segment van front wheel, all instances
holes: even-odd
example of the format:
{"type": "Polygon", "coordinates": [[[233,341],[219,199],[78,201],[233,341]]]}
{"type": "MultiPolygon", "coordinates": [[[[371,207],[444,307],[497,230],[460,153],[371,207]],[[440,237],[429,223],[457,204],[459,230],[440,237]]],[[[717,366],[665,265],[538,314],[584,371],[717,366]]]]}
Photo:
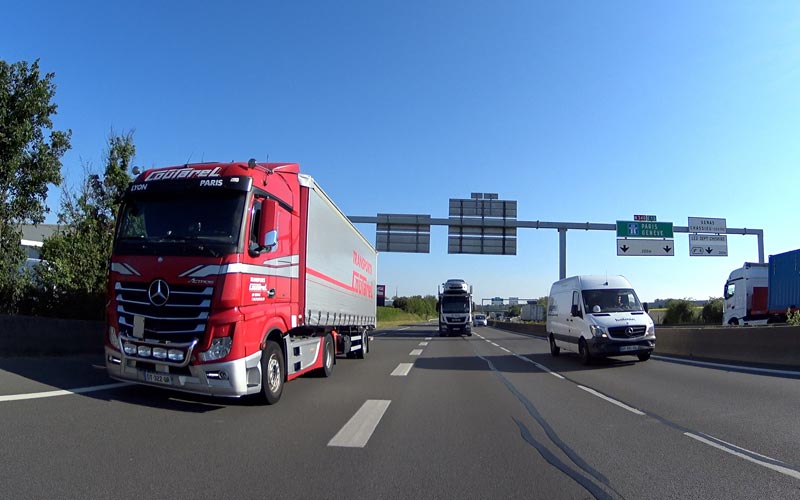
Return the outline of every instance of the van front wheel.
{"type": "Polygon", "coordinates": [[[560,347],[557,346],[554,339],[554,336],[551,334],[549,338],[550,349],[551,355],[555,357],[560,355],[560,347]]]}
{"type": "Polygon", "coordinates": [[[646,361],[650,359],[651,355],[651,353],[649,352],[644,352],[646,353],[641,353],[637,354],[638,359],[641,361],[646,361]]]}
{"type": "Polygon", "coordinates": [[[579,344],[579,356],[582,364],[587,365],[591,364],[592,358],[588,346],[584,339],[580,339],[579,344]]]}

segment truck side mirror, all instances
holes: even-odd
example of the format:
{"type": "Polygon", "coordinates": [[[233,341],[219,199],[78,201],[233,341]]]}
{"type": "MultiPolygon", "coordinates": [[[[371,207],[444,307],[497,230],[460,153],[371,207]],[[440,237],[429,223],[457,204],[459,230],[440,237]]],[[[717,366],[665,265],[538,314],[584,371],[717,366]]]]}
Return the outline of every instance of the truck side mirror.
{"type": "Polygon", "coordinates": [[[276,200],[268,199],[263,202],[261,218],[260,217],[258,232],[258,244],[264,252],[272,252],[277,250],[278,238],[278,204],[276,200]]]}
{"type": "Polygon", "coordinates": [[[573,304],[571,310],[571,315],[574,317],[582,317],[580,310],[579,305],[575,304],[573,304]]]}
{"type": "Polygon", "coordinates": [[[644,303],[643,304],[643,308],[646,313],[649,313],[649,306],[647,302],[646,302],[644,303]]]}
{"type": "Polygon", "coordinates": [[[435,308],[437,313],[440,312],[440,302],[437,300],[435,308]]]}

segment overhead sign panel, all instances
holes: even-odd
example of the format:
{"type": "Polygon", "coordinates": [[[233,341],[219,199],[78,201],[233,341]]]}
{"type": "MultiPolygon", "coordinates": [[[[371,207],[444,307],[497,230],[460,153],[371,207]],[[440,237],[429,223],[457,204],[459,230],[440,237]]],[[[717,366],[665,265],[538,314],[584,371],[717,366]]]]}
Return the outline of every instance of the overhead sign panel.
{"type": "Polygon", "coordinates": [[[378,214],[378,220],[376,232],[376,249],[380,252],[430,253],[430,215],[378,214]]]}
{"type": "Polygon", "coordinates": [[[689,237],[690,256],[728,256],[727,235],[692,234],[689,237]]]}
{"type": "Polygon", "coordinates": [[[688,217],[688,228],[690,233],[708,233],[721,234],[726,233],[726,218],[693,217],[688,217]]]}
{"type": "Polygon", "coordinates": [[[654,222],[632,221],[616,221],[617,237],[648,238],[673,238],[673,222],[654,222]]]}
{"type": "Polygon", "coordinates": [[[516,255],[516,234],[517,202],[513,200],[499,200],[497,193],[473,193],[471,199],[449,199],[448,254],[473,254],[516,255]]]}
{"type": "Polygon", "coordinates": [[[631,239],[617,238],[617,256],[674,256],[674,240],[670,239],[662,240],[648,239],[631,239]]]}

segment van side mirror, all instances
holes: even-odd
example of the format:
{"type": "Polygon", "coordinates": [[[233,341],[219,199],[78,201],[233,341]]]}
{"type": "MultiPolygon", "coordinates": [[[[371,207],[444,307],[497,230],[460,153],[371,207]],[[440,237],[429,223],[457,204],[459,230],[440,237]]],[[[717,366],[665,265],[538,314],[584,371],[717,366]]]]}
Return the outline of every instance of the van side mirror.
{"type": "Polygon", "coordinates": [[[579,305],[575,304],[573,304],[571,310],[571,315],[574,317],[582,317],[581,311],[580,310],[579,305]]]}
{"type": "Polygon", "coordinates": [[[643,304],[643,308],[646,313],[649,313],[649,307],[647,302],[646,302],[644,303],[643,304]]]}
{"type": "Polygon", "coordinates": [[[261,218],[260,217],[258,232],[258,244],[261,248],[261,252],[272,252],[277,250],[278,238],[278,204],[276,200],[268,199],[263,202],[261,218]]]}

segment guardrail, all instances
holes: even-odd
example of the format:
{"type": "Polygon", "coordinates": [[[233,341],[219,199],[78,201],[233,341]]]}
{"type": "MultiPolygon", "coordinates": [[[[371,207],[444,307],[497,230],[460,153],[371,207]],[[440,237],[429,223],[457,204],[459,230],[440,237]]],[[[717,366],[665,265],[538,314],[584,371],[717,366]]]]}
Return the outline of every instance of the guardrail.
{"type": "Polygon", "coordinates": [[[103,339],[104,323],[99,321],[70,320],[39,317],[0,315],[0,357],[27,356],[46,356],[92,354],[103,354],[103,339]]]}
{"type": "MultiPolygon", "coordinates": [[[[800,327],[777,325],[758,327],[684,327],[672,328],[656,326],[656,345],[655,354],[675,356],[687,358],[800,368],[800,327]]],[[[489,324],[500,329],[543,336],[547,336],[545,324],[506,323],[494,321],[489,324]]]]}
{"type": "MultiPolygon", "coordinates": [[[[742,327],[707,327],[669,328],[656,326],[656,354],[702,359],[800,368],[800,327],[784,326],[742,327]]],[[[0,357],[103,354],[104,322],[59,319],[36,317],[0,315],[0,357]]],[[[515,332],[546,336],[545,324],[504,323],[491,320],[490,326],[515,332]]]]}

